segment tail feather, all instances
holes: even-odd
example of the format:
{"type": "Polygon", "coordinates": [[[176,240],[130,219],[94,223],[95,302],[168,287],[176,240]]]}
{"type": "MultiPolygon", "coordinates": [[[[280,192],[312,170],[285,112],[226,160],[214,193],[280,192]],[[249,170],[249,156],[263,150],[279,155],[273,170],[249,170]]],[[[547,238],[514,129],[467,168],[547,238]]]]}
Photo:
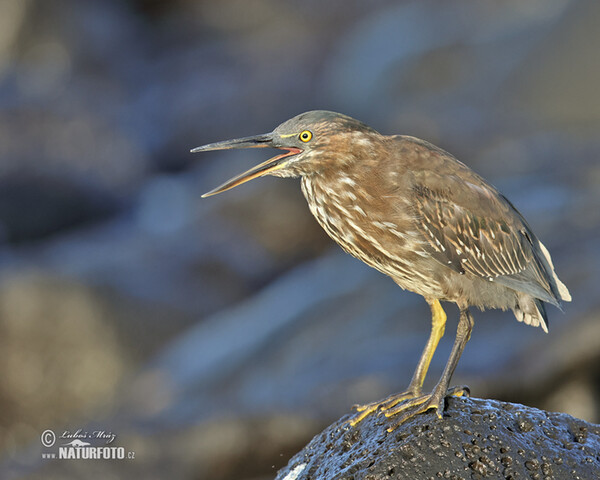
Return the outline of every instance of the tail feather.
{"type": "Polygon", "coordinates": [[[545,333],[548,333],[548,318],[544,304],[541,300],[525,294],[518,296],[518,303],[513,309],[513,311],[517,320],[531,326],[537,327],[541,327],[545,333]]]}
{"type": "Polygon", "coordinates": [[[542,243],[538,241],[538,244],[543,255],[550,268],[550,272],[554,283],[556,288],[554,292],[558,300],[570,302],[572,299],[570,294],[567,288],[558,277],[555,272],[551,257],[547,249],[542,243]]]}
{"type": "MultiPolygon", "coordinates": [[[[523,285],[516,285],[520,288],[515,289],[517,294],[516,301],[513,311],[517,320],[526,324],[541,327],[547,334],[548,330],[548,319],[544,302],[553,304],[560,308],[560,301],[571,301],[571,296],[567,288],[558,277],[554,270],[554,266],[550,255],[545,246],[531,234],[532,244],[535,261],[531,263],[528,271],[537,280],[523,285]]],[[[512,281],[524,281],[518,278],[512,281]]]]}

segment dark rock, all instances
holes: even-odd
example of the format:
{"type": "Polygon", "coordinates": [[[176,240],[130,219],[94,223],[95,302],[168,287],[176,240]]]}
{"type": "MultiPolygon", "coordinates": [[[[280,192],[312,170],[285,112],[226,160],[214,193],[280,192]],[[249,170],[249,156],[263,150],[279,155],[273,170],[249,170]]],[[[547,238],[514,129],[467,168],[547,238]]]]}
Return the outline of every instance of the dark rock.
{"type": "Polygon", "coordinates": [[[394,422],[383,415],[370,416],[353,428],[347,422],[350,416],[343,417],[319,434],[278,473],[278,480],[327,479],[481,479],[485,478],[502,479],[594,479],[600,477],[600,425],[591,424],[564,414],[547,412],[521,405],[474,398],[449,398],[443,420],[432,413],[419,415],[409,420],[390,433],[386,430],[394,422]]]}

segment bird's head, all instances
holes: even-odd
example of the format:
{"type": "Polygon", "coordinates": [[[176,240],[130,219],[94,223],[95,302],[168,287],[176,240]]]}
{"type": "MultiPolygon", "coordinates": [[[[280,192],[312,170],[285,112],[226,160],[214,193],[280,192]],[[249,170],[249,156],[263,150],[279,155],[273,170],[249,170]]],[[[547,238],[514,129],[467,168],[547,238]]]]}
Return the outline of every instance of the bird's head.
{"type": "Polygon", "coordinates": [[[323,166],[332,162],[342,163],[350,156],[352,139],[363,138],[367,134],[378,134],[368,126],[350,117],[338,113],[318,110],[303,113],[281,124],[270,133],[212,143],[192,149],[192,153],[215,150],[271,147],[286,151],[233,178],[202,196],[206,197],[223,192],[255,178],[266,175],[293,177],[312,174],[319,171],[323,166]]]}

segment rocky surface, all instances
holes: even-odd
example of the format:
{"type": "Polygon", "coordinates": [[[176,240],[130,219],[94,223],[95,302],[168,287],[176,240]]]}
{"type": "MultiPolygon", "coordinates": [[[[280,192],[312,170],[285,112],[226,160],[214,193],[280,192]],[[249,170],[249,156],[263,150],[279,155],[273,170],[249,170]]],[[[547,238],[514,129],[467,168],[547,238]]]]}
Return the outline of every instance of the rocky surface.
{"type": "Polygon", "coordinates": [[[276,480],[360,480],[407,479],[432,480],[440,478],[454,480],[477,479],[497,479],[592,480],[600,477],[600,425],[591,424],[563,414],[547,412],[521,405],[473,398],[450,398],[442,420],[432,413],[419,415],[410,419],[392,432],[386,430],[394,421],[382,415],[371,415],[355,427],[348,426],[349,416],[345,416],[314,437],[308,445],[291,459],[287,467],[278,472],[276,480]]]}

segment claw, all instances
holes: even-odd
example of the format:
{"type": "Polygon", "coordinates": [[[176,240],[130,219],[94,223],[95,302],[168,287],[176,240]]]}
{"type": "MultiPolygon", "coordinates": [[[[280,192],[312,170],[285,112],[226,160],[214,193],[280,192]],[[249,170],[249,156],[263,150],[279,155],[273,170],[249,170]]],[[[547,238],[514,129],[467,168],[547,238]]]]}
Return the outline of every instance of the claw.
{"type": "Polygon", "coordinates": [[[466,397],[470,397],[470,388],[466,385],[462,385],[458,386],[452,387],[447,391],[446,396],[466,397]]]}

